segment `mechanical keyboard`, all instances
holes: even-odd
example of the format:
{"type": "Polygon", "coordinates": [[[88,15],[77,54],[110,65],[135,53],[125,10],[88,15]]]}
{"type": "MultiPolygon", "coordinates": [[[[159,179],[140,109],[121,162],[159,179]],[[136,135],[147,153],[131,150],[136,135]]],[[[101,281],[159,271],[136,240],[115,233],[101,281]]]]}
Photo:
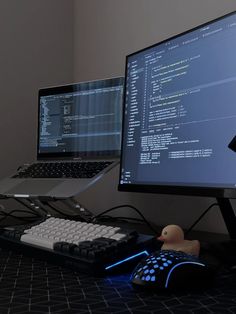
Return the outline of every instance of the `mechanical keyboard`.
{"type": "Polygon", "coordinates": [[[24,253],[43,258],[64,266],[68,266],[79,271],[87,273],[101,274],[127,269],[131,265],[136,265],[141,258],[160,248],[160,245],[154,236],[140,234],[135,231],[128,230],[117,227],[95,223],[90,223],[51,217],[36,223],[24,225],[2,228],[0,232],[0,246],[10,247],[24,253]]]}

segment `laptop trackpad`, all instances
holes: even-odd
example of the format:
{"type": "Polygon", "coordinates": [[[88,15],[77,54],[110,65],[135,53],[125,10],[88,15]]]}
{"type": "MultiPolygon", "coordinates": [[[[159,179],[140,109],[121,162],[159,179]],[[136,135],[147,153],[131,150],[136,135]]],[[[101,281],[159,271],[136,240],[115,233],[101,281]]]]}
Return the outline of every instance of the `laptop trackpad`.
{"type": "Polygon", "coordinates": [[[11,189],[7,191],[7,193],[12,194],[16,194],[33,195],[38,196],[47,194],[49,191],[62,182],[61,180],[56,180],[52,179],[48,180],[41,179],[39,180],[36,179],[32,180],[28,180],[30,181],[25,180],[25,181],[17,185],[11,189]]]}

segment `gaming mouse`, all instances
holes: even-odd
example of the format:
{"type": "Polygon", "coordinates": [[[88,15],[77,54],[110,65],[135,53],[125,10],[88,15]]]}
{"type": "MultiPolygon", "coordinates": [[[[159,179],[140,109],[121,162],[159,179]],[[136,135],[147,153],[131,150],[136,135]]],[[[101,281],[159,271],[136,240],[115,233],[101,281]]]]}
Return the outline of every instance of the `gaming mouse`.
{"type": "Polygon", "coordinates": [[[198,257],[178,251],[170,250],[160,250],[148,256],[137,265],[131,276],[131,281],[134,285],[139,286],[150,287],[164,289],[186,288],[193,287],[199,287],[204,286],[206,282],[213,275],[207,265],[200,261],[198,257]]]}

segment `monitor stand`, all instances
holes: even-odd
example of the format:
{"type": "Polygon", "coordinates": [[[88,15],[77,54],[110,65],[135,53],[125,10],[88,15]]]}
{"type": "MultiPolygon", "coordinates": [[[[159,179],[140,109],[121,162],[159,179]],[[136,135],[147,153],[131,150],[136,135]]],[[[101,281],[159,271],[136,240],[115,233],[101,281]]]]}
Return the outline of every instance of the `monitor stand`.
{"type": "Polygon", "coordinates": [[[234,211],[234,210],[229,199],[225,198],[217,198],[217,203],[219,204],[220,210],[222,214],[224,221],[228,231],[230,238],[231,239],[235,241],[236,241],[236,217],[234,211]]]}
{"type": "Polygon", "coordinates": [[[214,243],[211,248],[212,248],[213,252],[217,256],[224,266],[228,267],[232,270],[236,270],[236,217],[234,211],[234,210],[229,199],[225,198],[217,198],[217,201],[219,205],[225,224],[229,234],[230,240],[219,243],[214,243]]]}

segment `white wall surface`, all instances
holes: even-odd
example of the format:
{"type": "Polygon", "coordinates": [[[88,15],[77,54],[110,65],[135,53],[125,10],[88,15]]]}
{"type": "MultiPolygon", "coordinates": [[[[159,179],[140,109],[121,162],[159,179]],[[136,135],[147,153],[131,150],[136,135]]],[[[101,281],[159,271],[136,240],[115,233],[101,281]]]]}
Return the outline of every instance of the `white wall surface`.
{"type": "MultiPolygon", "coordinates": [[[[236,0],[230,0],[118,0],[75,0],[75,21],[74,44],[75,51],[74,70],[75,80],[87,80],[124,74],[125,56],[130,53],[162,40],[232,11],[236,9],[236,0]]],[[[139,208],[148,219],[158,224],[176,223],[188,228],[198,217],[214,200],[205,198],[162,195],[152,195],[121,192],[117,192],[118,174],[118,168],[113,171],[97,185],[81,195],[80,200],[84,205],[96,212],[121,204],[131,204],[139,208]]],[[[218,209],[214,207],[195,229],[219,232],[227,232],[218,209]]],[[[125,215],[132,215],[132,211],[126,210],[117,213],[125,215]]]]}
{"type": "MultiPolygon", "coordinates": [[[[124,75],[125,56],[130,53],[236,9],[236,0],[98,0],[0,0],[0,7],[0,141],[1,145],[0,156],[0,177],[10,174],[23,162],[32,160],[35,154],[36,142],[37,102],[37,92],[40,87],[51,85],[57,85],[69,82],[124,75]]],[[[187,228],[214,199],[163,195],[153,195],[117,192],[118,176],[118,167],[95,186],[91,188],[79,197],[82,204],[97,213],[112,206],[126,203],[137,206],[147,218],[159,224],[177,223],[187,228]]],[[[225,232],[225,228],[217,208],[212,210],[197,228],[204,230],[225,232]]],[[[131,211],[126,209],[118,213],[124,215],[132,215],[131,211]]]]}
{"type": "Polygon", "coordinates": [[[101,0],[97,1],[91,0],[75,0],[75,55],[74,72],[76,80],[92,79],[117,75],[122,75],[124,72],[125,56],[128,54],[160,41],[229,12],[236,10],[236,0],[145,0],[101,0]]]}
{"type": "Polygon", "coordinates": [[[37,111],[37,93],[39,88],[50,85],[54,85],[71,82],[73,77],[73,0],[1,0],[0,3],[0,141],[1,145],[0,154],[0,178],[14,172],[16,168],[24,162],[30,161],[34,158],[36,153],[37,111]]]}

